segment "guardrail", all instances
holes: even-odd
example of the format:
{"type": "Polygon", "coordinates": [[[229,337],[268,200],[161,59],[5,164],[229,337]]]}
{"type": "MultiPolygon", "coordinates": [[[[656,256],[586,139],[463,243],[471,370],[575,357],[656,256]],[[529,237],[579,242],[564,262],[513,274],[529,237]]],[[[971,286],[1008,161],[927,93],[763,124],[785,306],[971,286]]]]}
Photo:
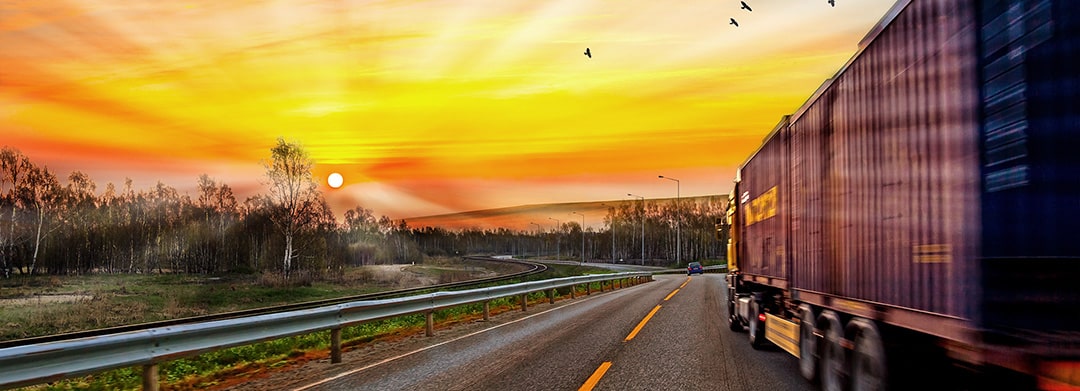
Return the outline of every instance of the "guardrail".
{"type": "MultiPolygon", "coordinates": [[[[65,379],[124,367],[143,366],[143,390],[158,390],[158,363],[236,346],[327,330],[331,330],[331,362],[341,362],[341,328],[369,321],[421,313],[427,314],[427,335],[433,335],[433,311],[471,303],[484,303],[484,320],[489,318],[489,301],[502,297],[521,296],[521,309],[526,310],[528,293],[544,291],[554,304],[554,289],[586,285],[586,294],[591,294],[591,283],[600,282],[601,292],[606,282],[612,282],[612,288],[651,280],[652,272],[626,272],[620,273],[570,277],[459,291],[434,293],[391,299],[359,301],[323,307],[247,317],[153,328],[143,330],[61,341],[19,346],[0,349],[0,388],[11,388],[65,379]]],[[[571,289],[571,299],[576,296],[575,289],[571,289]]]]}

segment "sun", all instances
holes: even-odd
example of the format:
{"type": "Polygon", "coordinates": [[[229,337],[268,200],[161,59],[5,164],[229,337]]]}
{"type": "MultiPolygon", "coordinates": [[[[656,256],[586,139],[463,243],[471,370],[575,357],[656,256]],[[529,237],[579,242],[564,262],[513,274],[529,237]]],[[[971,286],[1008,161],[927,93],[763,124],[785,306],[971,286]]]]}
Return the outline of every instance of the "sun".
{"type": "Polygon", "coordinates": [[[336,189],[341,187],[343,183],[343,176],[339,173],[334,172],[330,174],[327,180],[329,187],[336,189]]]}

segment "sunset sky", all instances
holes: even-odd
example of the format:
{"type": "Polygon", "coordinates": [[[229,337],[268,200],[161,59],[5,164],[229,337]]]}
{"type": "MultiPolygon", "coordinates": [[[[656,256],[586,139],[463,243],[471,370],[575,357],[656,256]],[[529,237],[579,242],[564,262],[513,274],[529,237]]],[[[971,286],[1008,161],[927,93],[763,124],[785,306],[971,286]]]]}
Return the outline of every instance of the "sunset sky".
{"type": "Polygon", "coordinates": [[[99,190],[130,177],[139,190],[160,181],[193,195],[197,177],[204,173],[233,187],[241,198],[264,191],[262,162],[279,135],[304,145],[316,163],[315,174],[336,213],[359,205],[394,219],[518,205],[628,199],[627,192],[659,199],[676,196],[676,184],[656,176],[678,177],[681,196],[727,194],[736,166],[748,157],[782,116],[791,113],[855,53],[859,42],[893,4],[894,0],[837,0],[834,8],[824,0],[745,0],[754,11],[740,10],[739,0],[638,1],[625,0],[268,1],[0,0],[0,146],[12,146],[64,178],[76,169],[96,180],[99,190]],[[331,172],[342,172],[346,184],[335,191],[324,184],[331,172]],[[728,25],[733,16],[741,26],[728,25]]]}

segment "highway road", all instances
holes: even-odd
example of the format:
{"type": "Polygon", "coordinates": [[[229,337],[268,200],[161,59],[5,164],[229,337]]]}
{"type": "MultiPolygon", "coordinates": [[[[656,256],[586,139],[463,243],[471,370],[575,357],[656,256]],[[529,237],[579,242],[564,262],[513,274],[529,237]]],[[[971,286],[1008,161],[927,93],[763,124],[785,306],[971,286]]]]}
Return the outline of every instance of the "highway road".
{"type": "Polygon", "coordinates": [[[297,389],[322,390],[390,390],[423,389],[456,390],[572,390],[586,389],[603,390],[810,390],[817,389],[800,377],[795,358],[777,348],[755,351],[749,346],[745,333],[730,332],[726,323],[726,307],[722,306],[725,285],[722,273],[690,276],[657,274],[655,282],[581,298],[549,308],[543,304],[530,307],[531,315],[373,365],[351,369],[332,378],[312,383],[297,389]]]}

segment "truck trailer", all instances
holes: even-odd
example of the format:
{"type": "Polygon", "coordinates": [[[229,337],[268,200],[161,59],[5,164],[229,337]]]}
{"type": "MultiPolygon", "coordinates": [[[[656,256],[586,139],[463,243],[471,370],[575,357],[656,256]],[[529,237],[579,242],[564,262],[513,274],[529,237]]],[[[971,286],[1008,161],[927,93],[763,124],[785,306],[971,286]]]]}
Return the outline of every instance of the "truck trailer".
{"type": "Polygon", "coordinates": [[[827,391],[931,388],[1004,389],[1080,389],[1080,0],[899,0],[861,42],[855,55],[792,114],[783,117],[757,150],[738,168],[726,218],[716,227],[728,241],[727,311],[731,330],[746,332],[753,347],[776,346],[797,357],[801,374],[827,391]]]}

